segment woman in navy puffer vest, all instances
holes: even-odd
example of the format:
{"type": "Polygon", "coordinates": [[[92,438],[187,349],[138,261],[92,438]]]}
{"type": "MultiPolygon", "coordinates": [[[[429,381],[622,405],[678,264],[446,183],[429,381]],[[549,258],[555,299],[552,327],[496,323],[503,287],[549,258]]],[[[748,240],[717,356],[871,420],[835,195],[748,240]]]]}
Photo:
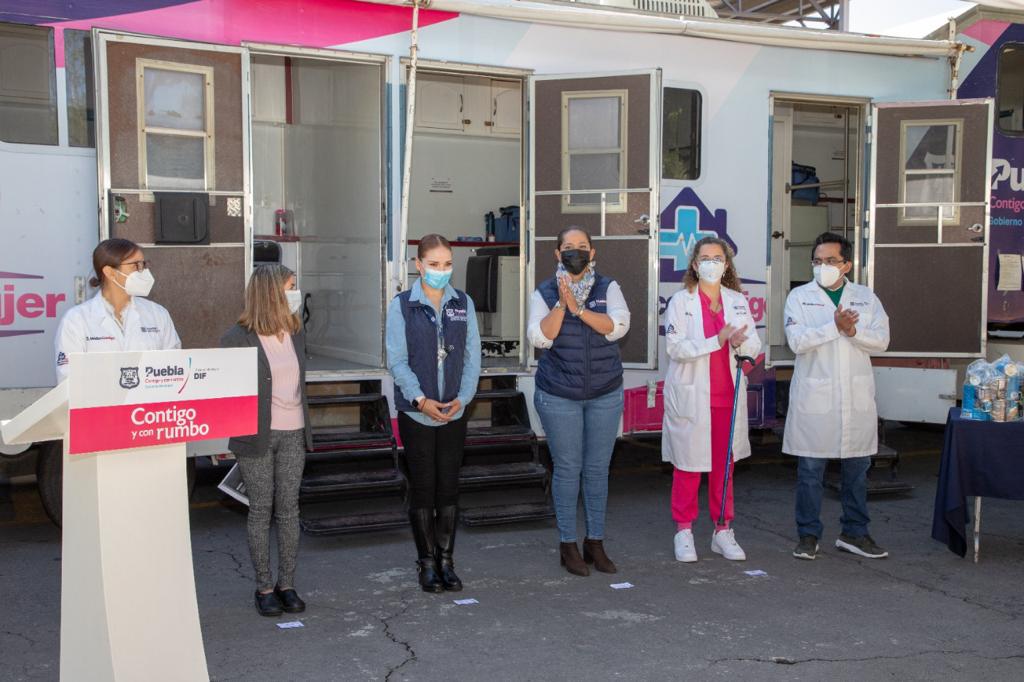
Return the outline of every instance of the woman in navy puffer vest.
{"type": "Polygon", "coordinates": [[[531,297],[528,337],[534,348],[543,349],[536,374],[535,406],[544,427],[554,466],[552,491],[560,537],[560,561],[571,574],[589,576],[588,562],[601,572],[614,573],[616,568],[603,549],[604,524],[608,486],[608,470],[623,411],[622,365],[617,341],[629,330],[630,314],[617,282],[596,273],[594,248],[587,230],[570,226],[558,235],[555,255],[557,266],[555,276],[541,283],[531,297]],[[577,546],[576,513],[582,481],[586,528],[583,556],[577,546]]]}

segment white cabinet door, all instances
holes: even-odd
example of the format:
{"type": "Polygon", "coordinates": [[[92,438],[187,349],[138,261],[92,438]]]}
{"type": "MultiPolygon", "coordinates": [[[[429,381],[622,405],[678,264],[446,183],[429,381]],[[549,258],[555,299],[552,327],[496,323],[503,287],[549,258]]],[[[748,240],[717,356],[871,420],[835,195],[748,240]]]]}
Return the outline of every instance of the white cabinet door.
{"type": "Polygon", "coordinates": [[[419,77],[416,86],[416,129],[422,130],[464,131],[465,96],[463,90],[463,77],[451,76],[430,74],[419,77]]]}
{"type": "Polygon", "coordinates": [[[464,125],[464,133],[470,135],[490,135],[491,108],[490,87],[490,79],[485,77],[466,76],[463,81],[463,91],[465,96],[464,125]]]}
{"type": "Polygon", "coordinates": [[[490,107],[491,134],[500,136],[519,137],[521,133],[522,123],[522,97],[521,82],[512,80],[491,80],[490,89],[491,98],[490,107]]]}

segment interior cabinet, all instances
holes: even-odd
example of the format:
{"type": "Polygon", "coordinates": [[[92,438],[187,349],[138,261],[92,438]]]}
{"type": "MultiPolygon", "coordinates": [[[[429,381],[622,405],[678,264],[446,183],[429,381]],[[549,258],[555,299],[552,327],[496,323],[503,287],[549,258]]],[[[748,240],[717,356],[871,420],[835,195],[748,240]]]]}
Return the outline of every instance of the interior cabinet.
{"type": "Polygon", "coordinates": [[[435,74],[423,74],[417,82],[417,93],[416,130],[488,137],[519,137],[522,129],[522,93],[521,82],[507,79],[494,79],[482,76],[454,76],[435,74]]]}
{"type": "Polygon", "coordinates": [[[515,137],[520,135],[522,127],[522,105],[521,82],[513,80],[502,80],[492,79],[490,83],[491,105],[491,134],[515,137]]]}
{"type": "Polygon", "coordinates": [[[463,78],[458,76],[436,75],[432,74],[428,76],[421,76],[416,83],[416,129],[433,131],[452,131],[463,132],[463,125],[465,102],[463,78]]]}

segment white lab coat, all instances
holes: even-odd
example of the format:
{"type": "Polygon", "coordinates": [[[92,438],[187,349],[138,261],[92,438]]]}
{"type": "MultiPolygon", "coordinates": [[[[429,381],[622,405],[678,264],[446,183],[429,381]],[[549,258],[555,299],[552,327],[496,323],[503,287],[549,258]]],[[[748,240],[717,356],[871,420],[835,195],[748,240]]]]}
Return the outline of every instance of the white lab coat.
{"type": "MultiPolygon", "coordinates": [[[[662,459],[685,471],[702,472],[711,471],[710,355],[721,347],[716,337],[705,338],[701,302],[697,288],[692,293],[684,288],[670,298],[664,318],[667,354],[670,360],[664,384],[664,409],[662,443],[662,459]]],[[[726,324],[744,328],[748,338],[735,352],[730,352],[730,377],[735,380],[736,366],[735,353],[757,358],[761,344],[746,298],[740,293],[722,286],[721,292],[726,324]]],[[[746,392],[747,381],[744,375],[736,389],[739,394],[733,440],[734,460],[750,457],[746,392]]]]}
{"type": "Polygon", "coordinates": [[[55,363],[58,383],[67,377],[69,354],[75,352],[107,352],[161,350],[178,349],[182,345],[170,316],[165,308],[143,297],[134,297],[122,313],[124,323],[123,330],[116,321],[110,305],[98,291],[91,299],[68,310],[61,319],[55,338],[55,363]]]}
{"type": "Polygon", "coordinates": [[[794,373],[790,385],[789,402],[782,451],[791,455],[820,458],[849,458],[875,455],[877,451],[877,414],[874,379],[870,354],[884,352],[889,345],[889,325],[888,318],[877,296],[867,287],[850,282],[846,283],[840,301],[842,308],[855,310],[859,315],[855,337],[842,335],[834,321],[836,307],[817,283],[812,281],[791,291],[786,302],[784,316],[787,341],[796,356],[794,373]]]}

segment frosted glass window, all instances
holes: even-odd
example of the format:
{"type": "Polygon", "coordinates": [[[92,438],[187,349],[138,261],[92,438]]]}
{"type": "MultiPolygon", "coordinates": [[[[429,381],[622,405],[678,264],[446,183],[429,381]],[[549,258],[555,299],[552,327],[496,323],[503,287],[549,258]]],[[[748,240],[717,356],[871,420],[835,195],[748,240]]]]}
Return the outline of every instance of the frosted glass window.
{"type": "MultiPolygon", "coordinates": [[[[933,204],[930,206],[917,206],[905,207],[902,212],[902,221],[935,225],[938,221],[938,204],[958,202],[960,122],[943,122],[931,123],[904,123],[902,127],[901,154],[903,169],[901,180],[902,203],[933,204]]],[[[955,222],[959,213],[955,206],[942,207],[943,220],[955,222]]]]}
{"type": "MultiPolygon", "coordinates": [[[[571,189],[614,188],[620,183],[620,156],[616,153],[611,154],[595,154],[575,155],[571,157],[570,166],[571,189]]],[[[600,205],[600,194],[585,194],[573,197],[573,204],[584,205],[592,204],[600,205]]],[[[617,200],[618,194],[608,196],[610,200],[617,200]]]]}
{"type": "Polygon", "coordinates": [[[601,210],[601,191],[607,192],[605,206],[608,211],[622,212],[625,208],[625,194],[616,190],[625,188],[627,92],[623,90],[595,92],[576,92],[568,91],[563,93],[562,168],[562,190],[571,192],[563,197],[563,210],[571,212],[597,212],[601,210]]]}
{"type": "Polygon", "coordinates": [[[138,93],[141,105],[139,112],[140,181],[144,188],[158,190],[214,190],[214,143],[213,98],[214,88],[212,67],[152,61],[140,59],[137,63],[138,93]]]}
{"type": "Polygon", "coordinates": [[[589,97],[570,99],[568,116],[569,126],[569,150],[594,149],[610,149],[620,147],[620,97],[589,97]]]}
{"type": "Polygon", "coordinates": [[[205,189],[205,155],[204,142],[202,138],[155,134],[148,134],[146,146],[148,177],[148,183],[151,188],[176,189],[205,189]]]}
{"type": "Polygon", "coordinates": [[[203,74],[147,68],[144,73],[145,91],[145,123],[147,127],[155,127],[197,131],[205,130],[205,80],[203,74]]]}

